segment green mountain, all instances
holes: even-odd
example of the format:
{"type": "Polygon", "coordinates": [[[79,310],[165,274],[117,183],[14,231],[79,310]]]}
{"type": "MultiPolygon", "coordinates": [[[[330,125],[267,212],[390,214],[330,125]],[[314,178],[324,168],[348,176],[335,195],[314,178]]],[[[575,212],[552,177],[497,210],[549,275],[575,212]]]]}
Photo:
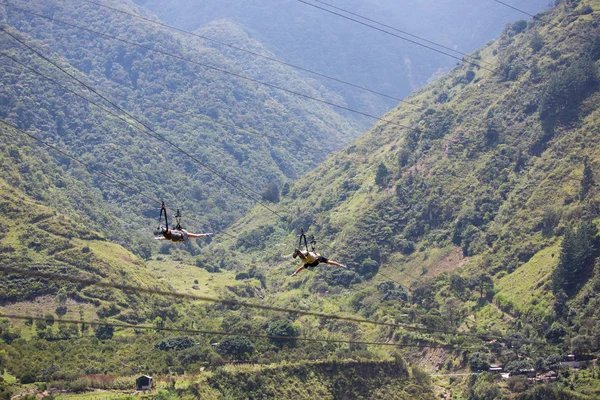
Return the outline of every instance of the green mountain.
{"type": "MultiPolygon", "coordinates": [[[[284,291],[300,287],[316,295],[353,290],[349,303],[361,315],[376,318],[401,314],[432,329],[459,329],[477,333],[520,338],[512,351],[485,351],[485,360],[503,363],[509,368],[530,367],[543,371],[548,357],[574,352],[579,357],[589,357],[600,349],[597,307],[598,257],[600,249],[597,236],[598,203],[597,174],[600,157],[597,130],[600,101],[598,71],[600,37],[597,30],[599,3],[595,1],[564,2],[535,20],[508,26],[500,38],[474,53],[481,68],[462,63],[445,76],[414,93],[408,100],[421,106],[418,110],[401,105],[384,117],[396,123],[379,123],[345,150],[294,183],[279,205],[284,218],[257,207],[231,229],[239,237],[224,244],[273,265],[273,257],[254,250],[256,246],[281,255],[290,254],[298,241],[295,235],[301,228],[317,237],[317,251],[351,267],[349,272],[330,266],[318,266],[313,273],[302,271],[298,278],[286,278],[300,263],[286,261],[268,269],[284,291]],[[551,343],[544,350],[538,342],[551,343]]],[[[597,397],[598,391],[583,380],[570,381],[583,392],[597,397]]],[[[452,369],[452,358],[437,365],[452,369]]]]}
{"type": "MultiPolygon", "coordinates": [[[[359,133],[335,108],[291,93],[296,92],[332,103],[344,103],[341,98],[283,66],[273,66],[260,59],[232,58],[227,52],[209,47],[198,39],[178,35],[132,17],[88,4],[49,0],[37,4],[34,10],[27,1],[16,1],[2,7],[3,29],[57,64],[73,77],[68,76],[5,33],[1,37],[3,82],[0,116],[102,172],[126,182],[147,197],[165,199],[168,205],[195,219],[185,221],[190,230],[222,229],[238,218],[252,203],[244,193],[259,199],[270,185],[282,185],[306,172],[359,133]],[[104,99],[85,89],[75,78],[94,88],[104,99]],[[156,134],[172,142],[176,149],[158,138],[156,134]],[[272,86],[258,85],[251,80],[264,81],[272,86]],[[53,20],[19,10],[29,10],[53,20]],[[90,104],[84,98],[94,101],[98,106],[90,104]],[[53,80],[35,74],[32,69],[53,80]],[[182,154],[185,150],[193,159],[182,154]],[[111,103],[126,111],[117,110],[111,103]]],[[[26,193],[64,212],[145,256],[151,251],[145,243],[160,206],[83,167],[48,149],[49,162],[60,167],[64,184],[51,180],[42,191],[37,175],[45,170],[34,169],[21,173],[26,193]],[[87,188],[83,194],[69,185],[70,179],[87,188]]],[[[216,23],[204,28],[209,32],[225,35],[233,42],[268,54],[262,46],[231,23],[216,23]]],[[[123,9],[151,18],[148,14],[124,1],[123,9]]],[[[200,251],[194,244],[187,251],[200,251]]]]}
{"type": "MultiPolygon", "coordinates": [[[[93,37],[6,9],[3,17],[12,23],[9,32],[37,38],[33,45],[60,60],[72,72],[130,100],[123,105],[206,161],[217,163],[222,171],[238,173],[260,192],[270,183],[299,178],[262,206],[249,211],[224,234],[207,246],[195,243],[181,249],[170,244],[153,247],[147,227],[156,207],[70,160],[32,143],[22,132],[2,125],[0,151],[2,224],[11,228],[3,230],[0,243],[7,266],[72,274],[86,272],[110,281],[169,288],[174,292],[214,297],[225,301],[170,300],[163,296],[142,296],[122,291],[74,286],[2,274],[3,314],[62,314],[55,305],[66,304],[68,313],[79,309],[80,319],[105,318],[100,327],[45,320],[0,321],[1,396],[35,393],[51,388],[83,393],[92,389],[130,390],[134,378],[145,373],[170,379],[159,384],[158,398],[296,397],[465,398],[473,399],[598,398],[598,369],[584,363],[578,372],[558,368],[568,352],[581,360],[592,360],[600,349],[597,296],[600,287],[597,171],[600,160],[598,134],[600,36],[597,29],[599,1],[563,2],[536,20],[508,25],[500,38],[474,53],[481,67],[461,63],[445,76],[414,93],[409,100],[419,107],[398,106],[364,135],[314,169],[302,161],[307,152],[287,149],[304,168],[289,176],[280,169],[243,169],[266,157],[229,164],[227,132],[196,132],[187,118],[142,108],[140,91],[173,101],[191,111],[225,98],[233,108],[241,100],[236,91],[254,88],[193,73],[179,61],[158,78],[163,56],[129,53],[93,37]],[[349,271],[325,265],[288,277],[301,263],[291,257],[300,228],[317,237],[317,251],[349,266],[349,271]],[[558,384],[533,386],[521,376],[502,383],[496,374],[467,375],[485,369],[492,363],[502,363],[506,371],[555,371],[558,384]],[[205,99],[196,95],[227,89],[232,96],[205,99]],[[122,243],[148,258],[145,263],[109,240],[122,243]],[[271,309],[244,308],[228,299],[245,300],[271,309]],[[222,140],[204,153],[209,138],[222,140]],[[112,326],[117,320],[139,325],[132,327],[112,326]],[[272,307],[292,308],[303,312],[286,313],[272,307]],[[139,61],[140,75],[128,75],[139,61]],[[342,320],[308,313],[335,314],[342,320]],[[422,369],[443,374],[429,377],[422,369]],[[161,91],[163,81],[172,91],[161,91]]],[[[169,191],[168,200],[220,227],[235,220],[252,201],[240,195],[238,199],[195,165],[158,150],[116,118],[8,64],[3,64],[2,118],[154,197],[169,191]]],[[[327,141],[327,125],[343,119],[329,109],[305,118],[306,103],[281,97],[272,117],[324,124],[309,146],[327,141]]],[[[204,47],[177,36],[116,22],[109,28],[138,34],[141,41],[156,33],[159,46],[195,53],[204,47]]],[[[3,36],[2,49],[49,74],[54,72],[3,36]]],[[[72,3],[45,2],[38,8],[56,18],[73,9],[72,3]]],[[[85,26],[107,29],[105,15],[88,12],[85,26]]],[[[245,37],[225,21],[206,27],[245,37]]],[[[207,56],[227,60],[227,56],[205,48],[207,56]]],[[[251,65],[243,60],[230,60],[232,68],[251,65]]],[[[127,396],[128,392],[102,392],[109,396],[127,396]]],[[[250,154],[251,143],[238,154],[250,154]]]]}

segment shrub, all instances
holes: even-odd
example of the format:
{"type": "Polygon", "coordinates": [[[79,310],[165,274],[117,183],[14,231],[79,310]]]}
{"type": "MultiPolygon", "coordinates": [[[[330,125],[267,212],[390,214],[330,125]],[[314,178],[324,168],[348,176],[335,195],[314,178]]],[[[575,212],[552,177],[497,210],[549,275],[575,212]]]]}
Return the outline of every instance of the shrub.
{"type": "Polygon", "coordinates": [[[36,380],[36,375],[32,372],[25,372],[19,379],[21,384],[27,384],[34,383],[36,380]]]}
{"type": "Polygon", "coordinates": [[[72,382],[67,383],[67,388],[76,393],[80,393],[85,391],[91,386],[91,382],[89,378],[84,377],[80,378],[79,378],[72,382]]]}
{"type": "Polygon", "coordinates": [[[489,368],[489,356],[486,354],[481,352],[477,352],[472,354],[469,358],[469,365],[472,371],[487,371],[489,368]]]}
{"type": "Polygon", "coordinates": [[[162,351],[175,350],[177,351],[186,349],[191,347],[195,344],[193,340],[186,336],[178,337],[166,338],[159,341],[155,343],[154,348],[162,351]]]}
{"type": "Polygon", "coordinates": [[[593,14],[593,8],[588,4],[586,4],[582,6],[578,13],[581,15],[593,14]]]}
{"type": "Polygon", "coordinates": [[[540,34],[536,32],[537,33],[534,33],[530,40],[529,45],[535,54],[536,53],[543,48],[544,44],[544,40],[540,34]]]}
{"type": "MultiPolygon", "coordinates": [[[[234,359],[239,360],[247,359],[253,353],[255,348],[253,343],[248,339],[244,337],[226,337],[217,347],[218,351],[222,354],[230,356],[234,359]]],[[[211,359],[211,364],[213,362],[211,359]]]]}
{"type": "Polygon", "coordinates": [[[551,126],[558,122],[567,122],[575,118],[579,103],[587,97],[595,88],[595,84],[597,81],[597,69],[594,63],[590,58],[584,57],[574,63],[561,74],[555,75],[546,86],[539,103],[539,113],[540,119],[546,127],[551,126]]]}
{"type": "Polygon", "coordinates": [[[517,20],[512,26],[512,32],[513,30],[514,34],[518,34],[524,31],[527,27],[527,21],[525,20],[517,20]]]}
{"type": "Polygon", "coordinates": [[[107,340],[112,338],[114,333],[114,327],[112,326],[104,325],[100,325],[95,327],[94,332],[96,337],[100,340],[107,340]]]}
{"type": "Polygon", "coordinates": [[[249,279],[249,274],[246,272],[241,272],[237,274],[236,273],[235,280],[242,280],[249,279]]]}
{"type": "MultiPolygon", "coordinates": [[[[267,330],[267,334],[270,336],[287,337],[297,337],[299,334],[299,329],[292,324],[289,320],[282,318],[269,323],[267,330]]],[[[270,339],[273,343],[279,346],[283,346],[284,344],[291,345],[295,345],[296,341],[295,339],[286,340],[284,339],[270,339]]]]}

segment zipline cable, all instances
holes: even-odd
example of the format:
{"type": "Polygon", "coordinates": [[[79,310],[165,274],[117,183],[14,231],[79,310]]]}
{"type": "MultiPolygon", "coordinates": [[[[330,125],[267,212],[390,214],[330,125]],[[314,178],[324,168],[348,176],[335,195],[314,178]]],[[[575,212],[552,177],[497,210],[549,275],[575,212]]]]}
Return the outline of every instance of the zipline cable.
{"type": "MultiPolygon", "coordinates": [[[[137,130],[140,128],[133,124],[129,120],[97,103],[63,85],[54,79],[26,65],[15,58],[0,51],[0,55],[8,58],[22,67],[33,73],[38,75],[51,82],[55,85],[72,94],[75,95],[106,112],[114,116],[137,130]]],[[[215,120],[213,122],[217,124],[229,127],[233,129],[242,130],[251,133],[250,131],[239,128],[232,125],[219,122],[215,120]]],[[[337,156],[351,160],[353,159],[338,152],[337,156]]],[[[294,144],[300,147],[304,147],[312,150],[312,147],[299,144],[294,144]]],[[[266,136],[269,137],[277,140],[277,138],[273,136],[266,136]]],[[[255,135],[260,136],[260,133],[255,133],[255,135]]],[[[198,119],[203,117],[198,115],[198,119]]],[[[194,114],[190,114],[190,116],[194,116],[194,114]]],[[[258,195],[258,192],[253,192],[258,195]]],[[[291,143],[293,141],[287,141],[291,143]]],[[[222,230],[220,233],[224,233],[222,230]]],[[[158,108],[162,107],[156,106],[158,108]]]]}
{"type": "Polygon", "coordinates": [[[221,299],[205,296],[148,288],[125,284],[121,284],[102,281],[95,279],[81,278],[59,274],[39,271],[24,270],[20,268],[0,265],[0,271],[7,273],[13,273],[25,276],[75,283],[85,285],[92,285],[96,286],[140,293],[151,294],[174,298],[215,303],[230,307],[235,306],[307,316],[328,319],[340,320],[344,321],[390,327],[425,333],[439,333],[454,336],[462,336],[475,337],[481,339],[501,339],[500,337],[489,335],[480,335],[467,332],[459,332],[440,329],[427,328],[397,323],[377,321],[367,319],[315,312],[246,302],[232,299],[221,299]]]}
{"type": "Polygon", "coordinates": [[[301,97],[362,116],[375,120],[391,124],[403,128],[410,129],[409,127],[388,119],[380,117],[361,111],[357,110],[335,103],[298,92],[265,82],[240,74],[193,60],[176,54],[170,53],[114,36],[64,21],[28,10],[23,9],[9,4],[4,4],[4,6],[32,15],[78,29],[124,43],[163,55],[213,70],[274,89],[282,91],[292,95],[301,97]]]}
{"type": "Polygon", "coordinates": [[[114,102],[104,96],[92,87],[79,79],[39,52],[2,27],[0,27],[0,31],[2,31],[49,63],[53,65],[65,74],[86,88],[141,125],[146,129],[141,131],[150,136],[156,137],[168,144],[170,146],[205,168],[220,178],[234,188],[266,209],[277,216],[282,217],[282,215],[268,206],[262,201],[253,197],[248,192],[253,190],[241,187],[226,176],[217,171],[215,168],[200,160],[148,126],[130,113],[121,108],[114,102]]]}
{"type": "MultiPolygon", "coordinates": [[[[176,110],[172,108],[162,105],[147,103],[149,108],[156,108],[171,112],[175,114],[201,119],[208,123],[211,123],[229,128],[234,130],[238,133],[266,138],[282,142],[286,142],[295,146],[304,148],[308,150],[315,150],[313,147],[285,138],[266,134],[256,131],[236,126],[232,124],[221,122],[212,117],[205,115],[185,112],[176,110]]],[[[67,91],[100,108],[104,111],[120,119],[124,122],[129,124],[128,120],[123,118],[119,115],[97,103],[68,88],[52,78],[34,69],[13,57],[0,51],[0,55],[10,59],[17,64],[33,73],[38,75],[67,91]]],[[[356,159],[343,154],[339,151],[332,151],[331,155],[353,161],[356,159]]],[[[105,95],[109,95],[105,90],[95,89],[105,95]]],[[[257,191],[255,194],[259,194],[257,191]]]]}
{"type": "MultiPolygon", "coordinates": [[[[300,147],[308,150],[315,151],[315,148],[293,140],[291,139],[269,135],[245,128],[238,127],[234,125],[216,120],[216,119],[206,115],[179,111],[163,105],[146,103],[149,108],[157,108],[177,114],[194,118],[203,119],[207,122],[223,126],[237,131],[242,134],[257,136],[288,143],[296,147],[300,147]]],[[[333,150],[329,154],[333,157],[339,157],[347,159],[351,161],[355,161],[355,159],[340,152],[340,150],[333,150]]]]}
{"type": "MultiPolygon", "coordinates": [[[[100,170],[81,160],[69,154],[55,146],[40,139],[31,134],[0,118],[0,122],[27,136],[31,139],[82,165],[99,175],[103,176],[112,181],[132,191],[142,197],[154,203],[161,204],[162,200],[145,194],[140,190],[116,178],[105,172],[100,170]]],[[[213,231],[230,237],[236,239],[239,237],[224,230],[221,230],[217,228],[212,228],[213,231]]],[[[260,251],[275,257],[280,257],[280,255],[261,248],[260,251]]],[[[201,221],[192,217],[185,217],[190,220],[198,223],[201,225],[205,224],[201,221]]]]}
{"type": "MultiPolygon", "coordinates": [[[[416,348],[434,348],[463,351],[472,350],[480,350],[482,347],[461,347],[450,345],[420,344],[403,344],[383,342],[376,342],[358,341],[338,339],[325,339],[305,337],[264,335],[259,334],[216,331],[176,328],[160,327],[145,325],[135,325],[131,324],[97,321],[77,320],[73,319],[55,318],[52,320],[57,323],[76,324],[84,324],[92,326],[108,326],[116,328],[162,331],[193,334],[246,337],[249,338],[294,341],[300,341],[345,344],[354,344],[380,346],[416,348]]],[[[4,313],[0,313],[0,318],[4,318],[29,321],[49,321],[48,318],[23,315],[4,313]]]]}
{"type": "Polygon", "coordinates": [[[142,197],[152,202],[161,203],[161,200],[157,198],[149,196],[140,192],[139,190],[128,184],[118,179],[103,171],[99,170],[91,165],[72,156],[59,148],[44,141],[27,132],[24,131],[12,124],[0,118],[0,123],[4,124],[18,131],[27,136],[31,139],[41,144],[78,163],[82,165],[96,173],[107,178],[112,181],[117,183],[122,186],[138,194],[142,197]]]}
{"type": "MultiPolygon", "coordinates": [[[[477,58],[465,53],[444,45],[427,39],[417,35],[411,34],[411,33],[377,21],[342,8],[333,5],[319,0],[311,0],[313,1],[334,9],[376,24],[395,31],[409,36],[444,49],[461,55],[464,57],[478,61],[481,63],[489,65],[495,68],[498,66],[483,60],[477,60],[477,58]]],[[[87,1],[89,0],[82,0],[87,1]]]]}
{"type": "Polygon", "coordinates": [[[153,20],[139,15],[104,4],[89,0],[79,0],[81,1],[114,11],[134,18],[172,30],[205,40],[243,52],[283,65],[340,83],[346,85],[400,102],[414,106],[420,105],[406,101],[401,98],[383,93],[324,74],[296,65],[246,49],[212,38],[172,26],[162,22],[153,20]]]}
{"type": "Polygon", "coordinates": [[[401,36],[378,27],[353,18],[347,16],[317,5],[308,2],[303,0],[296,0],[302,3],[340,17],[357,23],[376,30],[397,38],[401,39],[425,48],[444,55],[469,64],[488,71],[495,73],[497,69],[491,69],[475,62],[471,61],[465,59],[440,50],[435,48],[401,36]]]}
{"type": "MultiPolygon", "coordinates": [[[[538,16],[527,12],[502,1],[498,0],[492,0],[498,3],[523,14],[527,15],[535,20],[562,30],[569,30],[564,27],[545,18],[538,17],[538,16]]],[[[580,34],[576,32],[569,31],[570,33],[587,41],[591,41],[590,38],[580,34]]]]}

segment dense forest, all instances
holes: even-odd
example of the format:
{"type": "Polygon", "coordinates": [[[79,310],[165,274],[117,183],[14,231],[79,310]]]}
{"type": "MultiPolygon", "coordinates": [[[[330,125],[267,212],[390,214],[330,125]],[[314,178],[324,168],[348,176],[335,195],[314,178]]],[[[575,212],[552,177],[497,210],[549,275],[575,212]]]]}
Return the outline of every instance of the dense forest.
{"type": "MultiPolygon", "coordinates": [[[[599,117],[600,1],[558,1],[552,9],[505,26],[501,36],[470,55],[473,62],[461,62],[448,73],[415,92],[359,138],[356,126],[341,109],[291,94],[296,91],[337,104],[347,100],[294,71],[225,50],[87,2],[44,0],[33,11],[24,0],[1,6],[0,173],[0,317],[0,396],[78,396],[93,390],[102,398],[138,396],[132,389],[140,374],[156,377],[155,398],[334,398],[591,399],[600,396],[599,370],[594,361],[600,348],[600,317],[597,306],[600,283],[599,195],[597,187],[600,152],[597,131],[599,117]],[[184,212],[183,224],[192,231],[218,230],[215,237],[176,244],[151,240],[161,199],[184,212]],[[316,252],[347,265],[348,269],[322,264],[289,277],[302,262],[292,256],[300,230],[316,237],[316,252]],[[283,91],[199,65],[203,63],[290,90],[283,91]],[[499,364],[509,379],[485,371],[499,364]],[[137,43],[133,46],[105,35],[137,43]],[[160,138],[177,143],[179,151],[160,138]]],[[[200,28],[261,52],[268,51],[235,22],[218,20],[200,28]]],[[[141,6],[120,2],[128,11],[154,19],[141,6]]]]}
{"type": "MultiPolygon", "coordinates": [[[[128,16],[90,5],[56,1],[47,1],[28,8],[28,2],[11,2],[11,7],[1,8],[6,30],[1,39],[3,55],[2,118],[76,157],[82,157],[92,167],[124,180],[148,195],[166,200],[173,209],[179,208],[200,222],[187,221],[195,229],[221,229],[237,219],[251,203],[245,193],[259,199],[269,186],[297,178],[359,133],[331,107],[272,87],[252,83],[251,78],[312,97],[335,102],[344,101],[321,88],[316,88],[288,69],[253,59],[231,58],[193,38],[184,40],[171,32],[128,16]],[[21,10],[29,10],[45,17],[27,13],[21,10]],[[78,82],[92,87],[92,93],[78,82]]],[[[19,177],[2,175],[13,183],[18,181],[28,194],[78,218],[140,254],[148,253],[138,242],[140,237],[148,235],[148,218],[157,219],[159,204],[152,204],[102,177],[98,177],[50,150],[52,163],[63,170],[61,181],[40,179],[35,175],[43,172],[43,164],[31,161],[27,172],[13,171],[19,177]],[[126,236],[115,234],[124,222],[132,232],[126,236]],[[74,190],[73,185],[85,185],[86,191],[74,190]]],[[[214,24],[205,30],[227,30],[229,41],[266,51],[232,24],[214,24]]],[[[11,150],[17,143],[3,140],[4,163],[11,163],[11,150]]]]}

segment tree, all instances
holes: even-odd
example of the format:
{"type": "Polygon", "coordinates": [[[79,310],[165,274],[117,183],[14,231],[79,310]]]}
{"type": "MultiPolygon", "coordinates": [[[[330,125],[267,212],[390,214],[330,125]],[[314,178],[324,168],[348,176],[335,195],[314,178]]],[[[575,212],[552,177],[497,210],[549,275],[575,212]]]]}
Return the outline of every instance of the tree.
{"type": "Polygon", "coordinates": [[[236,360],[243,360],[248,358],[253,353],[255,348],[253,343],[247,338],[243,337],[226,337],[217,347],[218,351],[222,354],[227,355],[231,357],[236,360]]]}
{"type": "Polygon", "coordinates": [[[54,324],[55,320],[54,315],[50,313],[49,313],[45,315],[45,321],[47,324],[52,326],[54,324]]]}
{"type": "Polygon", "coordinates": [[[555,321],[556,322],[553,322],[551,326],[546,333],[545,336],[547,340],[553,343],[560,343],[567,332],[565,327],[561,324],[559,322],[555,321]]]}
{"type": "Polygon", "coordinates": [[[375,182],[378,186],[383,187],[387,186],[387,178],[389,174],[389,172],[387,168],[383,162],[380,162],[380,163],[377,168],[375,179],[375,182]]]}
{"type": "Polygon", "coordinates": [[[493,287],[493,279],[489,273],[482,272],[475,276],[471,281],[471,287],[475,287],[479,289],[480,293],[480,298],[483,298],[483,292],[489,290],[489,288],[493,287]]]}
{"type": "Polygon", "coordinates": [[[290,191],[290,186],[289,182],[285,182],[282,188],[281,192],[281,196],[285,196],[284,197],[288,195],[290,191]]]}
{"type": "MultiPolygon", "coordinates": [[[[299,329],[294,326],[289,320],[282,318],[269,323],[267,330],[267,334],[270,336],[281,337],[279,338],[285,337],[296,338],[299,334],[299,329]]],[[[295,345],[296,341],[295,339],[283,339],[271,338],[270,341],[277,345],[281,347],[285,344],[291,345],[295,345]]]]}
{"type": "Polygon", "coordinates": [[[585,335],[578,335],[571,340],[571,349],[572,353],[576,355],[587,354],[593,351],[595,346],[592,344],[593,338],[589,336],[585,335]]]}
{"type": "Polygon", "coordinates": [[[465,74],[465,79],[466,83],[468,83],[472,82],[476,75],[474,71],[470,70],[467,70],[465,74]]]}
{"type": "Polygon", "coordinates": [[[166,338],[159,341],[154,344],[154,348],[163,351],[174,350],[178,351],[186,349],[192,347],[195,343],[191,338],[186,336],[176,337],[166,338]]]}
{"type": "Polygon", "coordinates": [[[462,312],[462,304],[457,298],[451,297],[445,301],[441,308],[443,315],[447,316],[449,320],[451,325],[460,320],[462,312]]]}
{"type": "Polygon", "coordinates": [[[456,296],[460,297],[464,296],[465,291],[467,287],[467,280],[461,276],[457,274],[451,274],[450,277],[450,289],[456,296]]]}
{"type": "Polygon", "coordinates": [[[469,358],[469,363],[471,370],[476,372],[479,371],[487,371],[489,368],[489,357],[487,354],[480,352],[474,352],[469,358]]]}
{"type": "Polygon", "coordinates": [[[278,203],[280,200],[280,194],[278,185],[274,182],[270,182],[265,189],[262,194],[262,198],[267,201],[274,203],[278,203]]]}
{"type": "Polygon", "coordinates": [[[532,36],[530,40],[529,44],[534,53],[536,53],[543,48],[544,44],[544,41],[541,35],[537,32],[535,32],[532,36]]]}
{"type": "Polygon", "coordinates": [[[68,297],[67,292],[65,287],[61,287],[58,291],[57,293],[56,300],[57,301],[59,305],[55,310],[56,314],[60,317],[65,315],[67,313],[67,309],[66,304],[68,297]]]}
{"type": "Polygon", "coordinates": [[[585,156],[584,163],[584,167],[579,196],[579,201],[584,201],[588,194],[590,190],[594,185],[593,172],[589,162],[589,158],[585,156]]]}
{"type": "Polygon", "coordinates": [[[100,340],[107,340],[112,338],[114,333],[114,326],[104,325],[98,325],[94,330],[95,336],[100,340]]]}
{"type": "Polygon", "coordinates": [[[566,122],[575,118],[579,103],[587,97],[592,91],[598,79],[597,74],[597,68],[594,62],[588,57],[583,57],[575,62],[562,73],[556,74],[549,82],[546,86],[539,103],[539,116],[545,130],[551,132],[557,122],[566,122]]]}
{"type": "Polygon", "coordinates": [[[64,306],[66,303],[68,296],[67,297],[67,292],[65,287],[61,287],[58,291],[57,293],[56,300],[59,304],[59,305],[64,306]]]}
{"type": "Polygon", "coordinates": [[[5,350],[0,350],[0,371],[4,371],[4,368],[6,368],[7,356],[7,354],[5,350]]]}
{"type": "Polygon", "coordinates": [[[525,20],[519,20],[515,22],[514,22],[512,26],[512,31],[516,34],[518,34],[524,31],[527,27],[527,21],[525,20]]]}
{"type": "Polygon", "coordinates": [[[514,360],[516,361],[511,361],[506,364],[505,369],[506,371],[510,373],[517,372],[523,370],[529,370],[534,368],[534,367],[533,363],[529,360],[514,360]]]}
{"type": "Polygon", "coordinates": [[[567,296],[572,296],[587,279],[593,270],[594,262],[598,252],[598,230],[594,223],[588,220],[580,223],[576,230],[571,226],[567,228],[561,246],[561,250],[559,262],[552,274],[552,287],[555,294],[564,291],[567,296]]]}

